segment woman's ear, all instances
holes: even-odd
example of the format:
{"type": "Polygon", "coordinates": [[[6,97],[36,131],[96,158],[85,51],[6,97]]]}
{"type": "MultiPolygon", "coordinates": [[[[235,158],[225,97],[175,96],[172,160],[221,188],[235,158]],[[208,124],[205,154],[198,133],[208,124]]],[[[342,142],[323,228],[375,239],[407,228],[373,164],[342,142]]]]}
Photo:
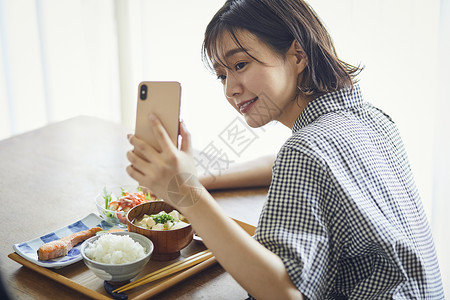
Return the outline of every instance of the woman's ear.
{"type": "Polygon", "coordinates": [[[288,51],[288,55],[293,55],[297,69],[299,75],[305,69],[308,64],[308,58],[306,54],[306,53],[298,42],[297,40],[294,40],[291,45],[288,51]]]}

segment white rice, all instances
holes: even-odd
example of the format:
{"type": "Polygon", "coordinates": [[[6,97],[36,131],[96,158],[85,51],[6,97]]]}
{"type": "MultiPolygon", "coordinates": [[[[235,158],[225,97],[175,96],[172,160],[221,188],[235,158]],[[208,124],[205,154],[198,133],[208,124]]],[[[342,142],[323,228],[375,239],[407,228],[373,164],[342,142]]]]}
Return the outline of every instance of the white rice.
{"type": "Polygon", "coordinates": [[[105,234],[100,236],[97,240],[89,244],[85,249],[85,253],[87,257],[97,262],[108,264],[121,264],[130,263],[145,257],[145,250],[142,245],[135,241],[127,235],[121,235],[105,234]]]}

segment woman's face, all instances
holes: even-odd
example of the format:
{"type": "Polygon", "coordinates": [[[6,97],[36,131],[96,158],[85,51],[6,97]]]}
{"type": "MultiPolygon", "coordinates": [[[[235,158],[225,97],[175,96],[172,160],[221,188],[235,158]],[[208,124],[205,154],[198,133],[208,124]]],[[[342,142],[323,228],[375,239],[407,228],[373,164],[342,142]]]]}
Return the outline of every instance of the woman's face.
{"type": "Polygon", "coordinates": [[[228,33],[223,34],[219,44],[221,51],[221,59],[229,68],[224,67],[213,58],[213,62],[216,73],[223,85],[226,98],[233,107],[244,116],[248,125],[255,128],[262,126],[273,120],[276,120],[291,128],[304,107],[297,104],[297,81],[304,68],[302,59],[298,54],[293,44],[287,53],[285,60],[264,43],[254,36],[246,31],[238,31],[236,35],[242,47],[239,47],[228,33]],[[248,54],[243,49],[247,50],[248,54]]]}

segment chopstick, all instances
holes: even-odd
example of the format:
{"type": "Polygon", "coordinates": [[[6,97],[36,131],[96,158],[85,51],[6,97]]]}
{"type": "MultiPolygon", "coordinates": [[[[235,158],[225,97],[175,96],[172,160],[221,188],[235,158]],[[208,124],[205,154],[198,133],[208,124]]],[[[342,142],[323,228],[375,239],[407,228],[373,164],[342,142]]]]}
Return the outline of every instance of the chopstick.
{"type": "Polygon", "coordinates": [[[113,291],[113,292],[117,293],[126,291],[140,286],[173,274],[193,266],[210,258],[214,256],[213,255],[210,250],[204,250],[183,260],[179,261],[149,274],[139,279],[129,283],[113,291]]]}

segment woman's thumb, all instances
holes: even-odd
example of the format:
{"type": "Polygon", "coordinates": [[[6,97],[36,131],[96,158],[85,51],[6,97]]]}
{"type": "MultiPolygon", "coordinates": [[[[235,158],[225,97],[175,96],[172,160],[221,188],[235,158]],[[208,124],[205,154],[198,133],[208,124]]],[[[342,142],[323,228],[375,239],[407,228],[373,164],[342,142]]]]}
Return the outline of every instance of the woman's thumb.
{"type": "Polygon", "coordinates": [[[186,152],[192,154],[191,140],[191,136],[185,125],[184,121],[181,121],[180,124],[180,129],[181,141],[181,145],[180,150],[184,152],[186,152]]]}

